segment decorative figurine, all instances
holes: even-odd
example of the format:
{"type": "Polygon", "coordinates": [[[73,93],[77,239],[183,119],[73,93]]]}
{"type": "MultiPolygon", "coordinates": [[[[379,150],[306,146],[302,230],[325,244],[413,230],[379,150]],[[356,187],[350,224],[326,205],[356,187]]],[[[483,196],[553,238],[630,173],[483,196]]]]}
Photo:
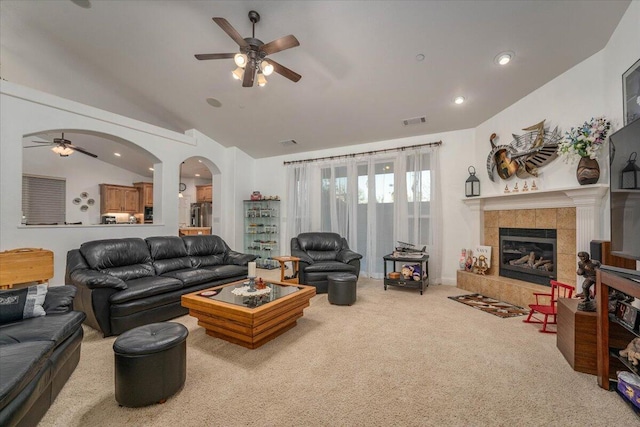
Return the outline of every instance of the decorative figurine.
{"type": "Polygon", "coordinates": [[[508,187],[508,185],[506,185],[504,191],[504,193],[510,193],[510,191],[508,187]]]}
{"type": "Polygon", "coordinates": [[[588,311],[592,312],[596,311],[596,305],[594,300],[591,296],[590,289],[596,282],[596,271],[601,265],[600,261],[590,259],[590,256],[587,252],[581,251],[577,255],[580,260],[578,264],[577,274],[583,276],[584,280],[582,286],[583,291],[582,294],[583,300],[578,305],[578,310],[583,311],[588,311]]]}
{"type": "Polygon", "coordinates": [[[533,180],[531,188],[532,191],[534,191],[538,190],[538,187],[536,185],[535,180],[533,180]]]}
{"type": "Polygon", "coordinates": [[[467,256],[465,266],[465,271],[471,272],[472,271],[473,263],[472,250],[470,249],[468,250],[467,251],[467,256]]]}
{"type": "Polygon", "coordinates": [[[516,183],[512,191],[514,193],[515,193],[519,192],[518,185],[517,183],[516,183]]]}
{"type": "Polygon", "coordinates": [[[527,185],[527,182],[525,181],[523,186],[522,191],[525,192],[529,191],[529,189],[527,185]]]}
{"type": "Polygon", "coordinates": [[[465,269],[466,255],[466,250],[464,247],[461,251],[461,253],[459,261],[459,268],[460,270],[464,270],[465,269]]]}
{"type": "Polygon", "coordinates": [[[473,270],[474,273],[482,275],[485,275],[486,270],[489,268],[486,259],[485,255],[480,255],[478,258],[474,257],[473,270]]]}

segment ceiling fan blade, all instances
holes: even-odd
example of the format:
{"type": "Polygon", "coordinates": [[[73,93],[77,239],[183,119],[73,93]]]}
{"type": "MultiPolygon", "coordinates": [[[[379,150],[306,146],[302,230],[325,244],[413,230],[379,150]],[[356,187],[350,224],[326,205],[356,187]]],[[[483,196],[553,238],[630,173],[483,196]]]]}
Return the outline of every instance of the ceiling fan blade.
{"type": "Polygon", "coordinates": [[[246,47],[249,45],[240,34],[226,19],[219,17],[212,17],[213,21],[218,25],[241,47],[246,47]]]}
{"type": "Polygon", "coordinates": [[[268,55],[284,50],[301,45],[294,35],[287,35],[260,46],[260,50],[268,55]]]}
{"type": "MultiPolygon", "coordinates": [[[[25,146],[22,148],[42,148],[47,146],[44,145],[39,145],[35,146],[25,146]]],[[[36,142],[38,141],[33,141],[36,142]]],[[[52,145],[54,144],[49,144],[52,145]]]]}
{"type": "Polygon", "coordinates": [[[250,59],[246,66],[244,71],[243,82],[242,86],[245,87],[252,87],[254,82],[255,74],[255,61],[252,59],[250,59]]]}
{"type": "Polygon", "coordinates": [[[232,58],[234,57],[236,53],[222,53],[218,54],[196,54],[195,57],[196,59],[201,60],[221,59],[225,59],[232,58]]]}
{"type": "Polygon", "coordinates": [[[70,144],[65,144],[65,146],[79,152],[92,157],[95,158],[99,157],[98,156],[92,153],[91,153],[80,147],[75,146],[70,144]]]}
{"type": "Polygon", "coordinates": [[[40,141],[32,140],[31,142],[35,143],[44,144],[50,144],[50,145],[54,144],[54,142],[44,141],[40,141]]]}
{"type": "Polygon", "coordinates": [[[274,68],[274,72],[276,72],[284,77],[293,81],[293,82],[297,82],[301,79],[301,75],[284,66],[273,60],[269,58],[267,61],[272,64],[274,68]]]}

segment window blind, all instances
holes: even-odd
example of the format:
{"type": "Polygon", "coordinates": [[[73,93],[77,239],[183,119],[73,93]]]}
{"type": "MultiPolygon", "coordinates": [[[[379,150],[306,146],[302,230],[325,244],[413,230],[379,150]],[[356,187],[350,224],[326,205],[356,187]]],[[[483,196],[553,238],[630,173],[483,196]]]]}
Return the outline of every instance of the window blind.
{"type": "Polygon", "coordinates": [[[27,175],[23,175],[22,180],[22,211],[28,225],[60,224],[64,224],[66,216],[66,180],[63,178],[43,177],[27,175]]]}

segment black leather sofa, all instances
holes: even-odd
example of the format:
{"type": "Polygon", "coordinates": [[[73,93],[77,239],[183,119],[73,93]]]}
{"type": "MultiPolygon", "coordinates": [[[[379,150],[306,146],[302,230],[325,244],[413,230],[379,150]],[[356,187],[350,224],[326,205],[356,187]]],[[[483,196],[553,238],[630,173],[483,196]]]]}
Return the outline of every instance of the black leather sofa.
{"type": "Polygon", "coordinates": [[[323,232],[310,232],[301,234],[291,239],[291,255],[300,258],[299,265],[299,283],[316,286],[316,293],[326,293],[328,289],[328,281],[327,276],[332,273],[350,273],[359,276],[360,268],[360,261],[362,255],[350,250],[346,240],[337,233],[323,232]]]}
{"type": "Polygon", "coordinates": [[[34,317],[0,325],[0,426],[35,426],[47,411],[78,364],[83,334],[82,323],[85,318],[85,313],[72,310],[72,302],[77,290],[71,286],[49,287],[43,306],[46,316],[34,317]]]}
{"type": "Polygon", "coordinates": [[[219,236],[210,235],[112,239],[86,242],[80,248],[69,251],[67,255],[66,283],[78,287],[78,294],[74,301],[74,308],[87,313],[86,324],[102,332],[104,337],[118,335],[125,331],[141,325],[168,320],[188,313],[188,309],[181,307],[181,295],[246,278],[248,271],[247,263],[254,260],[256,256],[233,251],[219,236]]]}

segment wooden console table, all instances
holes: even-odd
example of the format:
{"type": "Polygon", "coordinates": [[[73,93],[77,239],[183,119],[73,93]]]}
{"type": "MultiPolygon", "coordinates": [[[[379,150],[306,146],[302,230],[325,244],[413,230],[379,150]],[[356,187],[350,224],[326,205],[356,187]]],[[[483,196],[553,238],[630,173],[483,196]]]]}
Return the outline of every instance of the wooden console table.
{"type": "Polygon", "coordinates": [[[597,317],[595,312],[588,312],[576,310],[580,299],[559,298],[557,304],[557,347],[574,370],[580,372],[595,375],[597,374],[597,348],[596,329],[597,317]]]}
{"type": "Polygon", "coordinates": [[[53,252],[45,249],[29,248],[18,248],[20,249],[8,250],[0,253],[0,289],[9,289],[18,284],[23,283],[36,282],[41,284],[46,282],[54,276],[53,265],[53,252]]]}

